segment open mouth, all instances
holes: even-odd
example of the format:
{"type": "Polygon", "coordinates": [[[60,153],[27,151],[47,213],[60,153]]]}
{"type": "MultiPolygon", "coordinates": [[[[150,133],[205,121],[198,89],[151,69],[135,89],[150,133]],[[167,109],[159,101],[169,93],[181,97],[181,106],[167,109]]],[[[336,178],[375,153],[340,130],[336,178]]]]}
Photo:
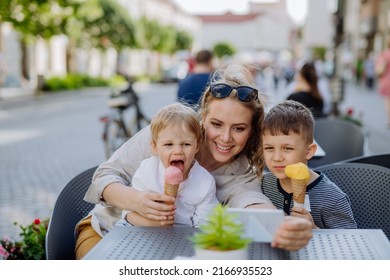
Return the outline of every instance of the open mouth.
{"type": "Polygon", "coordinates": [[[183,172],[184,172],[184,161],[182,160],[174,160],[169,163],[171,164],[169,165],[174,166],[178,168],[183,172]]]}

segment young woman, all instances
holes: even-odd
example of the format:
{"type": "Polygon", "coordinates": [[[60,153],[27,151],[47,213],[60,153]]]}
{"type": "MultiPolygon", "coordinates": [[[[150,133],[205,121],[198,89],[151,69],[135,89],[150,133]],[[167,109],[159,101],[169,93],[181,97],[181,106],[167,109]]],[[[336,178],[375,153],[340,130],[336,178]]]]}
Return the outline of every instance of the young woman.
{"type": "MultiPolygon", "coordinates": [[[[204,136],[202,144],[196,158],[199,163],[214,176],[217,188],[217,197],[220,202],[229,206],[243,208],[247,207],[274,208],[269,199],[262,194],[260,187],[264,164],[262,151],[261,130],[264,118],[264,111],[263,104],[259,97],[253,77],[246,67],[235,64],[228,64],[227,66],[216,71],[209,86],[205,91],[200,102],[200,113],[204,136]]],[[[134,211],[150,220],[150,224],[161,225],[171,224],[175,209],[175,205],[167,205],[161,202],[174,202],[174,198],[162,194],[149,192],[140,192],[129,186],[133,175],[143,159],[151,156],[150,145],[150,128],[145,128],[125,143],[121,148],[117,150],[109,160],[101,164],[94,175],[92,183],[84,199],[97,205],[88,217],[80,222],[77,228],[78,237],[76,247],[76,254],[79,258],[89,251],[114,224],[121,216],[122,209],[134,211]]],[[[275,234],[272,246],[289,250],[297,250],[306,245],[312,236],[311,223],[302,218],[292,217],[288,217],[275,234]]]]}
{"type": "Polygon", "coordinates": [[[311,110],[315,118],[319,118],[324,117],[323,110],[323,99],[319,91],[318,84],[318,78],[315,67],[313,63],[305,63],[301,68],[296,75],[296,82],[295,87],[293,93],[288,96],[286,100],[293,100],[298,102],[304,105],[311,110]]]}

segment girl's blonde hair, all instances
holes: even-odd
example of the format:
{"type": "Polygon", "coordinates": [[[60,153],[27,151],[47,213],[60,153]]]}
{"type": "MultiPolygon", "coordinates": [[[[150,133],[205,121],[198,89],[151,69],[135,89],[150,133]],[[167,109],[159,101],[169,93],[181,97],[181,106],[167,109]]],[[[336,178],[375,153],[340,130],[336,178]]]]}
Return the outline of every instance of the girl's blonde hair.
{"type": "Polygon", "coordinates": [[[200,145],[202,140],[202,136],[200,124],[198,116],[196,112],[191,108],[182,104],[178,103],[174,103],[161,108],[153,118],[151,122],[150,130],[152,139],[151,138],[152,143],[156,144],[159,132],[168,127],[172,127],[180,133],[184,133],[185,131],[189,131],[195,135],[198,148],[200,145]]]}
{"type": "MultiPolygon", "coordinates": [[[[262,134],[261,134],[264,118],[264,101],[261,95],[255,100],[248,102],[243,102],[238,99],[236,90],[232,90],[234,91],[227,97],[240,103],[253,113],[251,124],[251,133],[245,146],[238,156],[243,153],[247,157],[250,164],[255,170],[258,177],[261,177],[264,169],[264,162],[262,146],[262,134]]],[[[213,96],[210,90],[210,86],[217,83],[223,83],[234,87],[243,86],[247,86],[257,89],[253,74],[251,72],[245,65],[239,64],[228,64],[223,67],[215,71],[209,85],[204,92],[200,100],[200,105],[199,112],[202,116],[206,116],[209,112],[209,104],[220,99],[213,96]]]]}

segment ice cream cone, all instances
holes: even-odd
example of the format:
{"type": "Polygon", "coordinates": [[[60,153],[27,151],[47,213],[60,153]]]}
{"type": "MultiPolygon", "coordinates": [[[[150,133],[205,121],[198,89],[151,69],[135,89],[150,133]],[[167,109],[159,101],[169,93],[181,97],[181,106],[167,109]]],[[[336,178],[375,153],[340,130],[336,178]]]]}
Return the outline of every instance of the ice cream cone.
{"type": "Polygon", "coordinates": [[[310,174],[309,170],[305,164],[301,163],[296,163],[298,164],[293,164],[286,166],[285,171],[286,174],[291,180],[292,189],[293,193],[293,197],[294,205],[300,206],[303,207],[305,198],[307,184],[310,178],[310,174]]]}
{"type": "MultiPolygon", "coordinates": [[[[169,196],[176,198],[180,184],[183,180],[183,172],[178,168],[174,166],[170,166],[165,170],[164,189],[164,193],[169,196]]],[[[168,204],[173,204],[171,203],[165,203],[168,204]]]]}
{"type": "MultiPolygon", "coordinates": [[[[164,194],[165,194],[172,197],[176,198],[178,191],[179,188],[179,184],[171,184],[165,183],[164,186],[164,194]]],[[[165,203],[168,204],[173,204],[171,203],[165,203]]]]}
{"type": "Polygon", "coordinates": [[[292,188],[293,192],[293,201],[298,203],[300,204],[304,204],[305,196],[306,192],[306,188],[307,180],[305,179],[300,180],[298,179],[291,179],[292,188]]]}

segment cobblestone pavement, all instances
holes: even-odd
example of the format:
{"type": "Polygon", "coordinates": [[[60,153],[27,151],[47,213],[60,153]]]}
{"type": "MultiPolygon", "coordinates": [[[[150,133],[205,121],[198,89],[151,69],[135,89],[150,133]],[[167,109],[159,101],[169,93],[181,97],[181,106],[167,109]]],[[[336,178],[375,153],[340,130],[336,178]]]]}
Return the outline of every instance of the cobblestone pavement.
{"type": "Polygon", "coordinates": [[[46,96],[35,98],[31,97],[22,99],[0,101],[0,214],[1,218],[0,229],[0,237],[6,234],[12,237],[17,237],[20,229],[13,224],[14,220],[23,225],[30,223],[35,218],[44,218],[49,217],[57,196],[66,183],[77,174],[86,169],[95,165],[104,160],[103,148],[100,138],[101,127],[98,121],[99,115],[104,112],[107,90],[98,89],[84,92],[62,93],[52,96],[46,96]]]}

